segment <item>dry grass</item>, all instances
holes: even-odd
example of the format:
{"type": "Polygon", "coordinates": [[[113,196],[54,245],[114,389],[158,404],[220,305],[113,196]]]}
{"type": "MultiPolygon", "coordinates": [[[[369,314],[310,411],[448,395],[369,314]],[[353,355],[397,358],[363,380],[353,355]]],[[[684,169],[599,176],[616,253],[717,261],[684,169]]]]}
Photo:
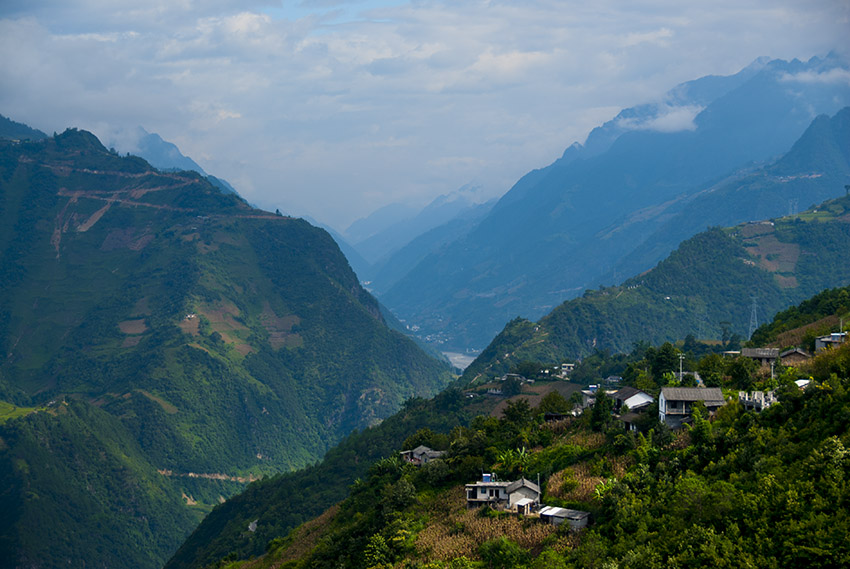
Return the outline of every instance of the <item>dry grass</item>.
{"type": "Polygon", "coordinates": [[[840,318],[836,315],[832,315],[792,330],[789,330],[778,335],[777,340],[769,345],[769,347],[775,347],[798,346],[802,344],[805,333],[811,329],[817,332],[826,331],[838,325],[840,318]]]}
{"type": "Polygon", "coordinates": [[[606,440],[604,435],[605,434],[585,431],[577,431],[565,439],[565,443],[576,445],[588,449],[597,449],[604,445],[606,440]]]}
{"type": "Polygon", "coordinates": [[[147,391],[138,389],[136,391],[140,393],[152,401],[160,405],[161,408],[168,414],[175,414],[178,412],[178,408],[172,404],[166,401],[162,398],[152,394],[147,391]]]}
{"type": "MultiPolygon", "coordinates": [[[[547,494],[557,498],[569,501],[590,502],[594,497],[597,485],[607,479],[609,476],[602,476],[597,465],[592,460],[579,463],[553,474],[548,481],[546,488],[547,494]]],[[[631,463],[629,458],[621,456],[617,457],[611,456],[606,456],[607,467],[615,478],[622,479],[631,463]]]]}
{"type": "Polygon", "coordinates": [[[471,558],[476,556],[478,547],[481,543],[494,538],[505,537],[536,554],[541,550],[543,541],[557,531],[554,526],[540,522],[537,518],[532,517],[523,519],[515,516],[504,516],[496,518],[481,517],[478,509],[466,509],[465,491],[463,487],[457,487],[437,498],[430,509],[431,523],[416,537],[416,547],[420,559],[431,561],[438,560],[444,561],[465,555],[471,558]]]}
{"type": "MultiPolygon", "coordinates": [[[[290,561],[303,558],[315,547],[318,542],[324,535],[330,522],[338,512],[339,506],[335,504],[318,517],[301,525],[293,531],[291,543],[284,549],[280,553],[280,557],[271,565],[271,569],[275,569],[290,561]]],[[[245,569],[253,566],[250,564],[245,564],[245,569]]]]}

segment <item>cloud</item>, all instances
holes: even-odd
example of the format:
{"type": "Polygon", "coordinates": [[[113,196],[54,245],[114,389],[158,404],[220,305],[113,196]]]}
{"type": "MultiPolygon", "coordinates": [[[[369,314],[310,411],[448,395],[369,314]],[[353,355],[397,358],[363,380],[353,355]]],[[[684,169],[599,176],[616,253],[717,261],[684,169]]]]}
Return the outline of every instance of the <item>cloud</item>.
{"type": "MultiPolygon", "coordinates": [[[[804,6],[793,0],[724,0],[681,3],[664,0],[643,0],[637,3],[536,0],[520,3],[495,0],[432,1],[374,0],[363,1],[161,0],[130,4],[108,0],[5,0],[0,6],[0,112],[49,132],[75,126],[105,133],[139,125],[175,143],[208,171],[234,181],[249,200],[267,208],[312,213],[314,217],[341,226],[391,201],[427,202],[474,179],[491,195],[503,193],[524,173],[559,158],[565,148],[624,107],[659,99],[675,84],[704,75],[734,73],[760,55],[807,58],[845,45],[848,12],[839,2],[816,0],[804,6]]],[[[630,126],[668,132],[691,128],[698,108],[666,104],[653,116],[630,126]]],[[[788,81],[847,80],[835,70],[831,75],[792,78],[788,81]]]]}
{"type": "Polygon", "coordinates": [[[781,81],[792,83],[817,84],[846,84],[850,85],[850,70],[842,68],[833,68],[828,70],[819,72],[809,71],[791,74],[787,73],[783,74],[780,78],[781,81]]]}
{"type": "Polygon", "coordinates": [[[697,126],[694,121],[697,115],[702,111],[704,107],[696,105],[673,106],[665,104],[656,106],[654,115],[649,117],[629,118],[621,118],[616,121],[617,126],[626,130],[646,130],[666,133],[696,130],[697,126]]]}

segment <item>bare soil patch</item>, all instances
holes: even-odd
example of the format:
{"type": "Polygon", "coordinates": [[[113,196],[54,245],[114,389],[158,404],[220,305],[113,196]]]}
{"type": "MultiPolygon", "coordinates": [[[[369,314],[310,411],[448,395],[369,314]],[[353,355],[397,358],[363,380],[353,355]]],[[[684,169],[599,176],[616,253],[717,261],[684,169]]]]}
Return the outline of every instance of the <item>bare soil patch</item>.
{"type": "Polygon", "coordinates": [[[147,326],[144,319],[138,319],[134,320],[129,320],[123,321],[118,324],[120,331],[125,334],[131,334],[133,335],[142,334],[148,330],[147,326]]]}
{"type": "Polygon", "coordinates": [[[140,342],[142,338],[141,334],[136,336],[129,336],[124,339],[121,346],[123,348],[129,348],[137,346],[140,342]]]}
{"type": "Polygon", "coordinates": [[[757,240],[757,247],[748,249],[753,256],[758,257],[758,262],[761,267],[770,272],[793,273],[796,267],[797,261],[800,255],[800,248],[798,244],[781,242],[773,235],[768,235],[757,240]]]}
{"type": "Polygon", "coordinates": [[[293,314],[280,317],[274,312],[268,302],[265,302],[260,318],[261,323],[269,334],[269,344],[276,350],[282,347],[298,347],[303,345],[303,340],[299,334],[291,332],[293,327],[300,324],[301,320],[298,316],[293,314]]]}

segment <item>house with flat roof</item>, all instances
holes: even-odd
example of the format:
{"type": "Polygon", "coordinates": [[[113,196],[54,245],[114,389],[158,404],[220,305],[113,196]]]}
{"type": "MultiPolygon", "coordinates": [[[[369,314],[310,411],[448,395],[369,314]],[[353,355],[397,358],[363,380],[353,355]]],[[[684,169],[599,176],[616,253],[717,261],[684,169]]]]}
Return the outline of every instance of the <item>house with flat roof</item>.
{"type": "Polygon", "coordinates": [[[481,481],[465,485],[467,496],[467,507],[475,507],[487,504],[493,505],[504,504],[508,502],[509,498],[507,489],[512,483],[508,481],[497,481],[493,474],[483,474],[481,481]]]}
{"type": "Polygon", "coordinates": [[[697,387],[693,388],[679,387],[662,387],[659,399],[659,420],[672,428],[679,428],[690,415],[694,403],[701,400],[710,413],[715,411],[726,403],[720,388],[711,388],[697,387]]]}
{"type": "Polygon", "coordinates": [[[848,332],[841,332],[839,333],[832,333],[829,335],[816,338],[815,345],[815,351],[818,352],[824,349],[838,346],[846,341],[848,332]]]}

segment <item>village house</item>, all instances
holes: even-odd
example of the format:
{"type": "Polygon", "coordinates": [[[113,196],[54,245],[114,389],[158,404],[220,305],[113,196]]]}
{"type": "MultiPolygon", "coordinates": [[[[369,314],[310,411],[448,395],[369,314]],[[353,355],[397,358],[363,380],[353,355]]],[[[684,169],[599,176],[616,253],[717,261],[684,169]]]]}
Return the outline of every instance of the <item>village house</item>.
{"type": "Polygon", "coordinates": [[[467,496],[467,503],[468,507],[475,507],[487,504],[494,505],[507,503],[509,498],[507,487],[512,483],[507,481],[496,481],[494,474],[483,474],[481,481],[474,483],[465,485],[467,496]]]}
{"type": "Polygon", "coordinates": [[[847,332],[842,332],[838,333],[833,333],[829,335],[816,338],[815,345],[815,351],[818,352],[829,347],[837,347],[845,341],[847,337],[847,332]]]}
{"type": "Polygon", "coordinates": [[[795,347],[786,350],[780,353],[779,359],[782,366],[795,366],[808,360],[812,357],[810,354],[801,348],[795,347]]]}
{"type": "Polygon", "coordinates": [[[423,445],[421,445],[412,450],[407,450],[400,453],[402,457],[406,462],[419,466],[423,465],[437,458],[442,457],[445,453],[445,451],[437,451],[423,445]]]}
{"type": "Polygon", "coordinates": [[[541,492],[539,486],[523,478],[519,480],[511,483],[506,489],[509,501],[508,508],[520,514],[529,514],[539,506],[541,492]]]}
{"type": "Polygon", "coordinates": [[[759,363],[763,367],[768,367],[776,363],[780,355],[778,348],[743,348],[741,351],[741,356],[750,358],[759,363]]]}
{"type": "Polygon", "coordinates": [[[634,411],[646,407],[654,401],[653,397],[645,392],[634,387],[627,386],[620,389],[613,394],[614,404],[614,411],[619,413],[625,405],[629,410],[634,411]]]}
{"type": "Polygon", "coordinates": [[[589,512],[552,506],[548,506],[541,509],[539,513],[542,521],[556,525],[560,525],[566,521],[570,526],[572,530],[577,530],[587,526],[590,514],[589,512]]]}
{"type": "Polygon", "coordinates": [[[524,478],[512,482],[496,480],[493,474],[483,474],[481,481],[465,485],[467,496],[467,507],[476,507],[487,504],[494,507],[507,508],[522,514],[529,514],[539,506],[541,492],[539,486],[524,478]]]}
{"type": "Polygon", "coordinates": [[[720,388],[704,388],[662,387],[659,399],[659,420],[672,428],[679,428],[689,418],[693,404],[697,401],[702,401],[710,413],[722,406],[725,402],[720,388]]]}

